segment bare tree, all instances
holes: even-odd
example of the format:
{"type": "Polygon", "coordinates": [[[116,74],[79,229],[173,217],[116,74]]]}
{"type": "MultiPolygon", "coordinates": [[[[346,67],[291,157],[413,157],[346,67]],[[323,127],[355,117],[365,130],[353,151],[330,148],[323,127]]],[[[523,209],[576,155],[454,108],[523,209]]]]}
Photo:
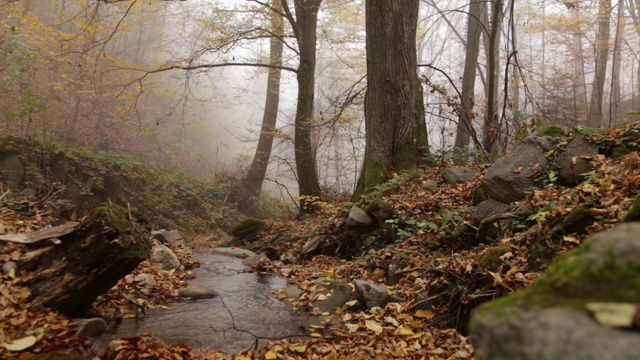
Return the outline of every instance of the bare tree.
{"type": "Polygon", "coordinates": [[[601,127],[603,111],[602,107],[604,87],[605,81],[609,50],[610,23],[611,7],[611,0],[599,0],[598,7],[598,27],[595,45],[596,58],[595,67],[595,74],[587,119],[587,125],[591,127],[601,127]]]}

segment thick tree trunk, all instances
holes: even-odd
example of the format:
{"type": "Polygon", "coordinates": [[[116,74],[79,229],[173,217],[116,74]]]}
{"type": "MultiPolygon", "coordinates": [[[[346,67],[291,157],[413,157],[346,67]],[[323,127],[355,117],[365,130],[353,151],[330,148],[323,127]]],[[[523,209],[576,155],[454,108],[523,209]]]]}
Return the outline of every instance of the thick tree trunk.
{"type": "Polygon", "coordinates": [[[626,23],[624,15],[625,7],[624,1],[620,1],[618,5],[618,11],[616,25],[616,31],[613,54],[612,78],[611,87],[611,95],[609,103],[609,119],[608,126],[610,127],[614,126],[618,118],[622,114],[619,114],[619,107],[622,100],[621,91],[621,72],[622,54],[621,50],[624,38],[624,30],[626,23]]]}
{"type": "MultiPolygon", "coordinates": [[[[259,200],[271,153],[276,125],[279,106],[280,91],[281,69],[271,67],[268,72],[265,106],[257,149],[252,162],[244,179],[235,187],[230,190],[230,196],[238,205],[238,209],[254,216],[259,216],[259,200]]],[[[270,64],[274,66],[282,66],[283,41],[273,36],[270,41],[270,64]]],[[[277,12],[271,12],[271,30],[274,34],[283,35],[283,19],[277,12]]],[[[280,0],[273,0],[272,5],[276,10],[281,11],[280,0]]]]}
{"type": "Polygon", "coordinates": [[[391,171],[415,169],[428,148],[426,129],[424,121],[424,107],[422,95],[422,87],[417,77],[416,38],[417,23],[419,4],[418,0],[405,1],[369,0],[366,4],[367,90],[365,102],[366,144],[364,163],[354,198],[366,191],[371,187],[384,182],[391,171]]]}
{"type": "Polygon", "coordinates": [[[601,127],[602,123],[602,107],[604,87],[606,75],[606,69],[608,60],[610,27],[611,0],[600,0],[598,12],[598,27],[595,48],[596,53],[595,74],[593,85],[592,92],[587,120],[587,125],[591,127],[601,127]]]}
{"type": "MultiPolygon", "coordinates": [[[[67,234],[41,234],[45,238],[37,239],[40,246],[25,255],[18,264],[20,268],[34,273],[34,277],[26,284],[31,292],[30,300],[36,305],[43,306],[70,316],[78,316],[87,311],[95,299],[115,285],[119,279],[130,273],[137,265],[149,256],[150,242],[138,230],[138,225],[130,217],[127,210],[115,205],[104,205],[93,210],[85,220],[76,227],[70,227],[67,234]],[[42,239],[53,238],[60,239],[59,244],[43,244],[42,239]]],[[[35,233],[32,238],[38,238],[35,233]]]]}
{"type": "Polygon", "coordinates": [[[315,160],[315,149],[311,140],[313,125],[315,85],[316,51],[317,36],[316,32],[317,28],[318,13],[322,0],[294,0],[295,12],[295,19],[286,0],[281,0],[284,12],[293,29],[298,45],[300,63],[297,72],[298,94],[295,121],[295,136],[294,143],[296,167],[299,189],[299,193],[303,198],[301,202],[301,209],[304,213],[311,210],[305,206],[307,196],[315,197],[321,195],[315,160]]]}
{"type": "Polygon", "coordinates": [[[476,80],[476,71],[480,46],[480,37],[483,28],[480,20],[484,6],[484,1],[480,0],[472,0],[469,7],[467,31],[467,39],[464,70],[463,74],[461,96],[461,108],[459,112],[455,143],[455,147],[462,148],[469,145],[472,129],[475,84],[476,80]]]}

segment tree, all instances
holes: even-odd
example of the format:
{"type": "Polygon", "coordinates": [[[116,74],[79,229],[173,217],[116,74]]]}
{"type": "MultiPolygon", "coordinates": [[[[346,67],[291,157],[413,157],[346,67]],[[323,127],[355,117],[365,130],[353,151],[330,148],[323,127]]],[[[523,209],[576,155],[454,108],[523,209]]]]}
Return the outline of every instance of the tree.
{"type": "Polygon", "coordinates": [[[279,13],[282,9],[280,0],[272,0],[272,6],[275,11],[271,11],[271,30],[273,35],[270,39],[270,63],[273,67],[268,70],[268,75],[265,105],[260,134],[254,158],[244,178],[230,190],[230,197],[236,201],[239,210],[256,215],[258,211],[258,202],[265,177],[273,144],[279,106],[281,73],[283,46],[282,37],[284,33],[283,20],[279,13]]]}
{"type": "Polygon", "coordinates": [[[565,4],[569,11],[572,19],[574,23],[571,36],[571,42],[569,48],[573,64],[573,82],[575,110],[575,119],[578,121],[583,121],[587,104],[587,99],[584,69],[584,59],[582,45],[582,30],[580,27],[580,18],[581,18],[579,1],[575,0],[573,1],[566,1],[565,4]]]}
{"type": "Polygon", "coordinates": [[[469,145],[470,137],[472,130],[472,126],[474,99],[475,84],[476,80],[476,71],[480,46],[480,37],[483,28],[480,19],[484,9],[484,1],[478,0],[471,0],[469,6],[467,32],[467,39],[465,53],[465,61],[462,81],[461,98],[461,107],[458,118],[455,146],[461,148],[469,145]]]}
{"type": "Polygon", "coordinates": [[[487,153],[492,154],[497,152],[498,129],[499,125],[498,120],[498,94],[500,74],[499,69],[500,60],[499,57],[499,48],[501,36],[500,30],[504,14],[503,11],[503,0],[490,0],[491,15],[490,20],[486,10],[484,13],[484,23],[489,32],[484,32],[485,53],[487,54],[487,87],[486,91],[487,97],[487,110],[485,114],[483,132],[483,148],[487,153]]]}
{"type": "Polygon", "coordinates": [[[366,145],[363,165],[354,198],[376,185],[382,183],[392,171],[398,171],[415,169],[428,148],[426,128],[424,120],[424,106],[422,98],[422,87],[417,76],[416,34],[419,5],[419,0],[396,1],[380,0],[368,0],[366,4],[367,91],[365,97],[365,111],[366,145]]]}
{"type": "Polygon", "coordinates": [[[611,0],[599,0],[598,9],[598,28],[596,36],[595,49],[596,55],[595,70],[595,74],[590,102],[589,111],[587,117],[587,125],[591,127],[600,127],[602,123],[602,108],[603,94],[605,81],[609,50],[610,21],[611,7],[611,0]]]}

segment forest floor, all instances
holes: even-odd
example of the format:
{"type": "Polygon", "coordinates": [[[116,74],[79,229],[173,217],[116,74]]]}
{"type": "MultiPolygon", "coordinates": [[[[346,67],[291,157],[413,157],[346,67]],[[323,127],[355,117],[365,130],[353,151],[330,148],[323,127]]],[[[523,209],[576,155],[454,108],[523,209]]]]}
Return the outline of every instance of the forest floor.
{"type": "MultiPolygon", "coordinates": [[[[554,257],[578,246],[590,235],[610,228],[621,221],[640,191],[640,159],[637,150],[618,157],[596,156],[588,179],[575,187],[560,187],[551,175],[511,212],[509,218],[493,225],[493,240],[477,242],[474,235],[452,233],[457,229],[473,229],[474,191],[487,167],[473,166],[479,173],[470,183],[444,184],[441,174],[446,168],[432,168],[394,176],[361,201],[362,206],[375,199],[384,199],[398,214],[393,220],[395,240],[378,247],[374,246],[347,259],[321,253],[290,265],[278,260],[267,260],[252,268],[256,272],[277,274],[303,289],[303,294],[291,303],[294,307],[317,314],[314,304],[324,300],[322,285],[313,280],[321,278],[349,283],[360,279],[386,286],[389,291],[408,300],[365,311],[351,302],[329,316],[325,329],[311,328],[309,339],[276,341],[232,355],[219,351],[203,352],[183,344],[168,345],[149,334],[113,341],[104,353],[98,355],[90,339],[75,336],[68,323],[72,320],[28,303],[29,290],[21,286],[31,274],[3,274],[0,285],[0,357],[18,359],[84,359],[96,356],[102,359],[389,359],[473,359],[473,350],[466,332],[466,324],[474,308],[481,303],[513,292],[532,283],[554,257]],[[578,208],[587,210],[589,224],[558,231],[558,219],[564,219],[578,208]],[[508,247],[497,259],[489,259],[481,254],[497,246],[508,247]],[[430,179],[441,185],[433,193],[423,186],[430,179]],[[390,274],[389,266],[397,261],[404,265],[400,271],[390,274]],[[428,309],[416,305],[425,302],[431,304],[428,309]]],[[[220,244],[204,241],[204,236],[192,239],[188,247],[174,248],[184,266],[184,271],[164,271],[157,265],[145,261],[134,272],[152,274],[157,283],[152,291],[142,289],[127,277],[95,302],[93,311],[95,315],[127,317],[137,313],[130,300],[146,308],[165,306],[176,298],[178,289],[193,277],[193,268],[198,266],[191,256],[191,248],[211,248],[220,244]]],[[[337,235],[343,228],[351,204],[343,196],[318,202],[316,214],[298,221],[268,220],[261,234],[258,247],[268,248],[282,254],[298,254],[308,239],[316,235],[337,235]]],[[[11,233],[36,231],[45,221],[48,203],[16,195],[10,198],[0,191],[0,231],[11,233]]],[[[26,248],[12,243],[0,248],[0,262],[19,260],[26,248]]],[[[599,138],[601,142],[622,141],[627,134],[613,131],[599,138]]],[[[286,296],[279,290],[274,296],[286,301],[286,296]]]]}

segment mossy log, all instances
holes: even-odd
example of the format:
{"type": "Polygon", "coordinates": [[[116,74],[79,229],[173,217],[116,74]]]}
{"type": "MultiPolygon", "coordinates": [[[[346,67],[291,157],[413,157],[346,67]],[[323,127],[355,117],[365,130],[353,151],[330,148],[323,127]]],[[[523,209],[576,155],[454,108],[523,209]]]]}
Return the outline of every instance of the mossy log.
{"type": "Polygon", "coordinates": [[[26,284],[31,292],[30,300],[36,305],[40,305],[70,316],[84,315],[95,299],[115,285],[119,279],[130,273],[139,263],[148,257],[151,242],[142,234],[138,225],[127,210],[116,205],[106,204],[93,210],[73,231],[53,239],[53,244],[40,241],[38,247],[32,246],[33,250],[25,254],[19,262],[20,269],[32,272],[33,276],[26,284]]]}

